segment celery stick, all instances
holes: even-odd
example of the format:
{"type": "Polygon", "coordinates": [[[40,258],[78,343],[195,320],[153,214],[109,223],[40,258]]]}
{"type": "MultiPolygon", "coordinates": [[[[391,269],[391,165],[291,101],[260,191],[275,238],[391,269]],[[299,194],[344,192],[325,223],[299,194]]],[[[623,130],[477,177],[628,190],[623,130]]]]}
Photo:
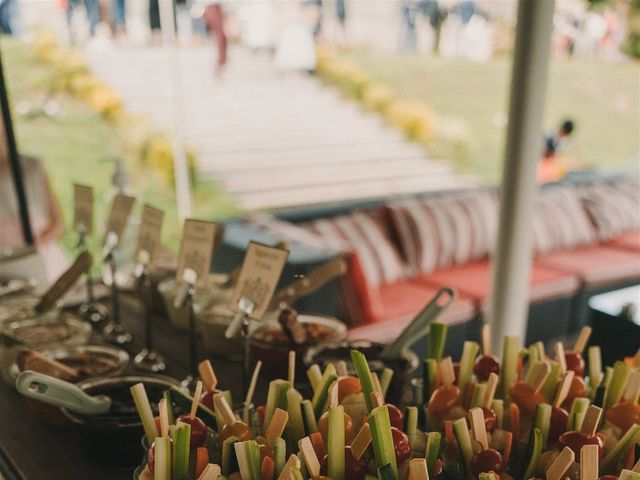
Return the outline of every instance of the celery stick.
{"type": "Polygon", "coordinates": [[[503,428],[504,408],[504,401],[500,399],[494,399],[491,405],[491,409],[495,412],[497,420],[497,424],[498,428],[503,428]]]}
{"type": "Polygon", "coordinates": [[[640,438],[640,425],[635,424],[629,428],[629,429],[605,457],[602,462],[602,468],[606,471],[612,471],[620,460],[634,445],[640,438]]]}
{"type": "Polygon", "coordinates": [[[503,397],[507,396],[510,389],[516,381],[517,373],[518,359],[520,347],[520,341],[519,337],[513,337],[505,336],[503,346],[502,366],[500,373],[500,380],[501,390],[503,397]]]}
{"type": "Polygon", "coordinates": [[[365,476],[364,480],[377,480],[377,477],[374,475],[369,474],[365,474],[365,476]]]}
{"type": "Polygon", "coordinates": [[[314,393],[312,401],[315,417],[319,418],[326,408],[328,401],[328,392],[332,383],[337,380],[337,376],[334,365],[329,364],[325,370],[320,383],[314,393]]]}
{"type": "Polygon", "coordinates": [[[344,408],[341,406],[330,407],[329,412],[327,442],[328,464],[328,476],[335,480],[344,480],[345,476],[345,441],[344,418],[344,408]]]}
{"type": "Polygon", "coordinates": [[[562,374],[561,367],[559,363],[555,361],[548,361],[551,367],[550,373],[542,387],[540,391],[545,398],[548,402],[552,402],[554,398],[558,383],[562,374]]]}
{"type": "Polygon", "coordinates": [[[537,362],[541,362],[545,360],[545,353],[544,344],[540,341],[534,343],[530,345],[528,349],[529,357],[529,363],[531,364],[537,362]]]}
{"type": "Polygon", "coordinates": [[[417,407],[413,406],[409,406],[405,408],[404,415],[404,430],[407,435],[412,446],[412,449],[415,443],[415,435],[417,430],[418,418],[418,411],[417,407]]]}
{"type": "Polygon", "coordinates": [[[264,428],[266,428],[269,424],[276,408],[280,408],[286,411],[287,405],[287,399],[286,395],[291,385],[288,381],[279,379],[270,382],[265,410],[264,428]]]}
{"type": "Polygon", "coordinates": [[[168,422],[170,426],[171,425],[175,424],[175,417],[172,399],[171,396],[170,391],[166,390],[163,394],[163,398],[166,402],[168,418],[168,422]]]}
{"type": "Polygon", "coordinates": [[[470,478],[471,475],[470,462],[473,455],[473,451],[469,429],[465,418],[460,418],[453,423],[454,434],[462,457],[465,471],[470,478]]]}
{"type": "MultiPolygon", "coordinates": [[[[301,460],[299,470],[301,474],[303,479],[305,480],[310,478],[306,464],[302,461],[301,460]]],[[[300,452],[296,455],[300,458],[302,458],[300,454],[300,452]]]]}
{"type": "Polygon", "coordinates": [[[291,480],[305,480],[300,469],[293,466],[290,470],[290,476],[291,480]]]}
{"type": "Polygon", "coordinates": [[[543,449],[542,442],[543,444],[542,432],[537,428],[533,428],[530,437],[525,456],[525,461],[528,461],[525,471],[521,478],[526,479],[531,478],[536,468],[543,449]]]}
{"type": "Polygon", "coordinates": [[[567,427],[567,431],[579,430],[585,415],[590,403],[588,398],[579,397],[581,398],[575,398],[570,409],[567,427]]]}
{"type": "Polygon", "coordinates": [[[302,402],[302,397],[298,391],[292,388],[287,391],[287,411],[289,415],[288,425],[291,430],[291,433],[296,444],[299,440],[305,436],[305,430],[301,406],[302,402]]]}
{"type": "Polygon", "coordinates": [[[427,353],[427,358],[436,360],[438,363],[442,358],[443,353],[446,340],[448,326],[446,324],[439,322],[433,322],[430,327],[428,346],[427,353]]]}
{"type": "Polygon", "coordinates": [[[423,398],[424,395],[423,384],[424,383],[416,381],[411,383],[413,404],[416,405],[422,405],[424,401],[423,398]]]}
{"type": "MultiPolygon", "coordinates": [[[[193,398],[178,387],[172,386],[168,391],[171,402],[169,402],[179,407],[184,411],[189,412],[193,401],[193,398]]],[[[198,407],[196,415],[208,426],[212,428],[217,428],[218,423],[216,415],[211,410],[200,403],[198,407]]],[[[222,392],[227,399],[230,405],[232,405],[231,400],[231,394],[228,390],[227,392],[222,392]]]]}
{"type": "Polygon", "coordinates": [[[360,382],[368,412],[371,412],[373,408],[371,394],[376,391],[373,379],[365,355],[356,350],[351,350],[351,357],[358,377],[360,382]]]}
{"type": "Polygon", "coordinates": [[[380,375],[380,382],[383,398],[385,398],[392,379],[394,373],[392,369],[385,367],[382,371],[380,375]]]}
{"type": "Polygon", "coordinates": [[[479,350],[479,344],[475,342],[464,341],[463,352],[460,361],[460,367],[458,375],[458,382],[457,384],[463,398],[467,390],[467,386],[471,380],[473,374],[475,359],[479,350]]]}
{"type": "Polygon", "coordinates": [[[130,391],[132,396],[144,430],[148,444],[151,445],[158,434],[152,411],[144,385],[141,382],[130,387],[130,391]]]}
{"type": "Polygon", "coordinates": [[[319,384],[322,376],[322,373],[319,366],[317,364],[313,364],[307,371],[307,376],[314,392],[319,384]]]}
{"type": "Polygon", "coordinates": [[[476,407],[483,407],[485,399],[487,386],[488,385],[478,383],[474,385],[470,406],[471,408],[476,407]]]}
{"type": "Polygon", "coordinates": [[[260,448],[258,444],[255,440],[245,441],[245,450],[251,476],[251,480],[261,480],[260,448]]]}
{"type": "Polygon", "coordinates": [[[629,367],[621,361],[617,361],[614,365],[613,370],[609,383],[606,387],[604,396],[603,409],[606,412],[611,407],[619,402],[623,394],[631,372],[629,367]]]}
{"type": "Polygon", "coordinates": [[[301,405],[302,407],[302,411],[305,428],[307,434],[316,433],[318,429],[316,418],[314,411],[312,402],[309,400],[303,400],[301,405]]]}
{"type": "Polygon", "coordinates": [[[275,478],[279,477],[286,463],[286,451],[287,447],[286,442],[281,436],[275,439],[273,447],[275,467],[275,478]]]}
{"type": "Polygon", "coordinates": [[[427,461],[428,470],[430,477],[435,477],[435,472],[436,462],[438,458],[440,448],[441,440],[441,432],[428,432],[426,446],[425,457],[427,461]]]}
{"type": "Polygon", "coordinates": [[[155,459],[154,480],[171,480],[171,446],[169,438],[163,437],[155,438],[155,459]]]}
{"type": "Polygon", "coordinates": [[[397,480],[397,474],[394,472],[392,464],[387,464],[382,467],[378,468],[378,475],[380,480],[397,480]]]}
{"type": "Polygon", "coordinates": [[[239,470],[237,459],[235,451],[234,444],[239,441],[239,437],[231,436],[224,440],[222,448],[221,466],[222,474],[228,476],[235,472],[239,470]]]}
{"type": "Polygon", "coordinates": [[[591,383],[595,390],[600,384],[602,373],[602,364],[601,351],[599,346],[592,346],[588,348],[588,371],[591,383]]]}
{"type": "Polygon", "coordinates": [[[435,389],[435,385],[438,367],[438,362],[434,359],[428,359],[424,361],[423,378],[423,386],[422,405],[427,404],[434,389],[435,389]]]}
{"type": "Polygon", "coordinates": [[[552,410],[552,405],[545,403],[541,403],[536,405],[536,409],[533,420],[533,427],[539,429],[541,433],[542,437],[542,447],[545,448],[547,444],[549,430],[552,410]]]}
{"type": "Polygon", "coordinates": [[[495,480],[496,476],[492,473],[480,473],[478,477],[478,480],[495,480]]]}
{"type": "Polygon", "coordinates": [[[170,435],[172,442],[173,451],[172,474],[171,480],[189,480],[189,463],[190,441],[191,426],[188,424],[182,424],[170,431],[170,435]]]}
{"type": "Polygon", "coordinates": [[[398,480],[398,470],[397,466],[389,416],[388,407],[384,405],[371,410],[368,420],[371,430],[374,453],[377,465],[385,466],[389,464],[393,474],[391,478],[398,480]]]}

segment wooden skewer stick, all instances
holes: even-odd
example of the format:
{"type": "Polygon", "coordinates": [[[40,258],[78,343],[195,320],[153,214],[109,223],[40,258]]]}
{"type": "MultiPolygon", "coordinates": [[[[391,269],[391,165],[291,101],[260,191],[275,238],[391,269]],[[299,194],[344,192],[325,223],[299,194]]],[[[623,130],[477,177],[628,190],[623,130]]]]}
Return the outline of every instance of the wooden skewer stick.
{"type": "Polygon", "coordinates": [[[481,341],[482,351],[484,355],[491,355],[491,346],[490,327],[488,323],[484,323],[482,327],[481,334],[481,341]]]}
{"type": "Polygon", "coordinates": [[[288,356],[288,380],[293,386],[295,379],[295,371],[296,353],[294,350],[290,350],[288,356]]]}
{"type": "Polygon", "coordinates": [[[587,409],[580,431],[585,437],[589,438],[593,437],[596,433],[602,412],[602,408],[592,405],[587,409]]]}
{"type": "Polygon", "coordinates": [[[383,393],[380,381],[378,376],[376,372],[372,372],[372,377],[376,392],[380,393],[381,396],[383,396],[383,393]]]}
{"type": "Polygon", "coordinates": [[[197,381],[197,382],[195,391],[192,403],[189,417],[191,418],[195,418],[198,406],[200,402],[200,399],[202,395],[203,385],[202,381],[197,381]]]}
{"type": "Polygon", "coordinates": [[[217,480],[221,473],[221,469],[219,465],[215,464],[209,463],[205,468],[198,479],[199,480],[217,480]]]}
{"type": "Polygon", "coordinates": [[[442,359],[440,363],[440,369],[441,373],[442,383],[445,387],[449,387],[453,384],[455,380],[455,376],[453,364],[451,357],[447,357],[442,359]]]}
{"type": "Polygon", "coordinates": [[[225,425],[230,426],[234,424],[237,420],[226,398],[221,394],[217,394],[213,396],[214,405],[216,410],[220,414],[225,425]]]}
{"type": "Polygon", "coordinates": [[[495,394],[499,379],[498,375],[494,372],[491,372],[487,381],[487,385],[484,402],[484,406],[487,408],[491,408],[492,403],[494,399],[495,394]]]}
{"type": "Polygon", "coordinates": [[[597,480],[599,476],[598,474],[599,470],[599,449],[598,445],[584,445],[580,451],[580,480],[597,480]]]}
{"type": "Polygon", "coordinates": [[[481,407],[476,407],[469,410],[470,421],[473,435],[480,444],[484,450],[488,450],[488,439],[484,419],[484,415],[481,407]]]}
{"type": "Polygon", "coordinates": [[[341,360],[336,363],[336,370],[338,375],[342,377],[343,376],[347,376],[348,374],[347,364],[345,360],[341,360]]]}
{"type": "Polygon", "coordinates": [[[308,436],[301,439],[298,444],[302,458],[307,468],[310,478],[317,478],[320,474],[320,463],[314,450],[311,441],[308,436]]]}
{"type": "Polygon", "coordinates": [[[164,398],[160,400],[158,405],[160,421],[160,429],[161,437],[168,437],[169,431],[169,424],[167,404],[164,398]]]}
{"type": "Polygon", "coordinates": [[[249,424],[249,409],[252,402],[253,395],[254,395],[259,374],[261,369],[262,363],[260,360],[258,360],[255,367],[245,399],[243,410],[243,419],[244,423],[249,424]]]}
{"type": "Polygon", "coordinates": [[[640,394],[640,372],[632,371],[630,375],[628,380],[627,385],[623,394],[623,399],[628,402],[632,403],[636,403],[640,394]]]}
{"type": "Polygon", "coordinates": [[[292,468],[300,468],[300,460],[296,454],[292,454],[287,461],[280,474],[278,477],[278,480],[290,480],[290,472],[292,468]]]}
{"type": "Polygon", "coordinates": [[[588,326],[584,326],[582,329],[576,342],[573,351],[576,353],[583,353],[584,350],[590,337],[592,332],[592,328],[588,326]]]}
{"type": "Polygon", "coordinates": [[[556,356],[556,360],[560,365],[562,375],[563,374],[567,371],[567,367],[565,354],[564,347],[562,342],[556,342],[555,347],[556,356]]]}
{"type": "Polygon", "coordinates": [[[284,431],[288,421],[289,416],[288,412],[280,408],[276,408],[274,412],[268,427],[265,433],[265,437],[267,442],[267,445],[272,446],[276,438],[281,436],[284,431]]]}
{"type": "Polygon", "coordinates": [[[573,463],[575,459],[575,454],[569,447],[565,447],[552,463],[547,470],[546,479],[549,480],[560,480],[564,479],[564,475],[568,469],[573,463]]]}
{"type": "Polygon", "coordinates": [[[384,401],[381,394],[378,392],[372,392],[371,395],[371,399],[373,408],[379,407],[384,405],[384,401]]]}
{"type": "Polygon", "coordinates": [[[415,458],[410,460],[409,465],[409,480],[429,480],[429,477],[426,460],[425,458],[415,458]]]}
{"type": "Polygon", "coordinates": [[[353,457],[357,460],[359,460],[365,452],[372,440],[371,432],[369,424],[365,423],[360,430],[354,439],[351,444],[351,450],[353,457]]]}
{"type": "Polygon", "coordinates": [[[551,366],[547,362],[537,363],[535,367],[531,367],[536,369],[535,370],[532,375],[529,383],[530,385],[536,393],[540,391],[551,371],[551,366]]]}
{"type": "Polygon", "coordinates": [[[565,373],[563,378],[559,386],[558,386],[553,404],[554,407],[559,408],[563,404],[567,397],[571,387],[574,378],[575,372],[570,370],[565,373]]]}
{"type": "Polygon", "coordinates": [[[632,472],[636,473],[640,473],[640,458],[637,463],[633,466],[632,471],[632,472]]]}
{"type": "Polygon", "coordinates": [[[203,383],[207,391],[212,391],[216,389],[217,385],[217,378],[210,360],[207,359],[201,362],[198,366],[198,370],[203,383]]]}
{"type": "Polygon", "coordinates": [[[78,377],[79,373],[77,369],[68,366],[61,362],[46,356],[36,351],[28,351],[25,363],[25,369],[30,369],[38,371],[38,367],[42,368],[43,364],[57,370],[74,379],[78,377]],[[36,366],[32,364],[36,362],[36,366]]]}

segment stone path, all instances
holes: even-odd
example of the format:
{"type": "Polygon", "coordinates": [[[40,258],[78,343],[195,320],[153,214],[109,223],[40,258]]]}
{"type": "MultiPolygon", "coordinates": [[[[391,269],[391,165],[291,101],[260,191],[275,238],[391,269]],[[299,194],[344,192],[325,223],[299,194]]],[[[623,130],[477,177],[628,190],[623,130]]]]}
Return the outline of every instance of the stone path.
{"type": "MultiPolygon", "coordinates": [[[[466,186],[469,180],[455,174],[447,163],[429,160],[421,147],[405,140],[400,132],[386,126],[380,116],[362,111],[356,103],[342,98],[337,90],[325,86],[311,76],[280,73],[274,70],[268,58],[255,55],[239,47],[230,51],[230,65],[223,80],[216,80],[212,74],[212,46],[181,48],[179,54],[180,74],[184,107],[184,126],[187,144],[198,152],[198,170],[201,178],[217,180],[245,209],[252,210],[314,204],[350,199],[369,198],[466,186]]],[[[148,114],[158,126],[170,129],[172,114],[168,82],[167,55],[162,49],[149,47],[86,52],[93,70],[123,95],[128,110],[148,114]]]]}

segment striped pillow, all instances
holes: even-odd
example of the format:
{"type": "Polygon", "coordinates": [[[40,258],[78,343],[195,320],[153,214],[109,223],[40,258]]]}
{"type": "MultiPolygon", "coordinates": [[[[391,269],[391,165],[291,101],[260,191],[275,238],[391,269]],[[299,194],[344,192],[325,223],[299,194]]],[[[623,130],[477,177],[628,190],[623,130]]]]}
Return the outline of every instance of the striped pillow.
{"type": "Polygon", "coordinates": [[[382,217],[376,212],[356,212],[351,214],[331,218],[315,220],[304,225],[311,231],[324,239],[327,246],[344,251],[353,251],[357,255],[368,283],[376,287],[383,284],[393,283],[405,277],[405,267],[398,253],[394,247],[389,237],[382,217]]]}
{"type": "Polygon", "coordinates": [[[626,231],[640,230],[640,182],[634,179],[627,179],[609,183],[601,183],[584,188],[580,191],[584,207],[588,213],[595,227],[599,241],[607,241],[626,231]]]}
{"type": "Polygon", "coordinates": [[[535,204],[532,217],[534,252],[541,253],[595,243],[596,237],[594,229],[582,205],[577,189],[572,186],[561,186],[543,189],[535,204]]]}
{"type": "Polygon", "coordinates": [[[496,195],[490,190],[477,190],[470,192],[423,199],[414,199],[392,202],[385,205],[399,241],[401,249],[413,275],[430,272],[485,257],[493,244],[496,231],[497,209],[496,195]]]}

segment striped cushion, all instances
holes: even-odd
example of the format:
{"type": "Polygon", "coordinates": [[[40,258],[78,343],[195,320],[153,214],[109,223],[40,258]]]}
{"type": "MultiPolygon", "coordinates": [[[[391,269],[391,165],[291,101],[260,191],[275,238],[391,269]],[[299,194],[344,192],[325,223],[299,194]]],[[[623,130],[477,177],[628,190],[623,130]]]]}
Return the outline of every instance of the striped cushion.
{"type": "Polygon", "coordinates": [[[561,186],[543,189],[536,202],[532,216],[534,252],[539,253],[575,247],[581,245],[593,244],[596,240],[595,231],[581,203],[578,190],[572,186],[561,186]]]}
{"type": "Polygon", "coordinates": [[[581,194],[583,203],[595,227],[599,241],[608,241],[617,235],[628,231],[640,229],[640,182],[636,179],[628,179],[609,183],[601,183],[583,188],[581,194]]]}
{"type": "Polygon", "coordinates": [[[493,192],[483,189],[465,193],[432,198],[403,200],[389,203],[386,207],[400,244],[402,252],[413,274],[427,273],[487,256],[493,243],[496,231],[497,207],[497,199],[493,192]]]}
{"type": "Polygon", "coordinates": [[[275,236],[280,241],[297,243],[308,247],[317,248],[327,248],[326,242],[323,238],[308,230],[294,223],[279,219],[269,214],[257,214],[248,219],[249,223],[260,230],[275,236]]]}
{"type": "Polygon", "coordinates": [[[306,224],[307,228],[324,239],[328,246],[344,251],[352,251],[356,253],[367,281],[372,286],[377,286],[388,283],[392,283],[405,277],[405,268],[399,254],[394,247],[389,237],[382,217],[376,212],[356,212],[351,214],[325,219],[320,219],[306,224]]]}

